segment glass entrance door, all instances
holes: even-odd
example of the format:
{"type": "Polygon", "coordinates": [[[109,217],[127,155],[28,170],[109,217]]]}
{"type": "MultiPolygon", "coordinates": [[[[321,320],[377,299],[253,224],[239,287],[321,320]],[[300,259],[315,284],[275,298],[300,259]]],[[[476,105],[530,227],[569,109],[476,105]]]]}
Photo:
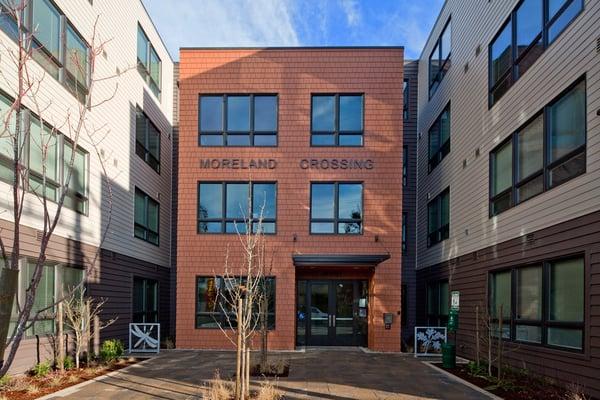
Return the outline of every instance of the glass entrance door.
{"type": "Polygon", "coordinates": [[[303,280],[298,282],[297,313],[297,344],[313,346],[367,346],[367,300],[368,296],[367,287],[367,281],[347,280],[339,280],[317,281],[303,280]]]}

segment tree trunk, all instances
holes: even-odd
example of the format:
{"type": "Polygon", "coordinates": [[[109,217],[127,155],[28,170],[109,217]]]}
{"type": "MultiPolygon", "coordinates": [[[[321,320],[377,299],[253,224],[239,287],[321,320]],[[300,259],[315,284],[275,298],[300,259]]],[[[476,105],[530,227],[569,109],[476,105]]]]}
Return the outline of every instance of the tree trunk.
{"type": "Polygon", "coordinates": [[[242,339],[241,330],[239,325],[239,321],[241,321],[242,307],[242,298],[238,298],[237,313],[236,317],[238,322],[237,337],[236,362],[236,371],[235,394],[235,400],[241,400],[241,378],[242,368],[241,370],[242,362],[242,339]]]}
{"type": "Polygon", "coordinates": [[[501,304],[500,308],[499,321],[499,333],[497,349],[497,378],[499,382],[501,379],[502,355],[503,333],[502,328],[503,330],[503,307],[501,304]]]}
{"type": "Polygon", "coordinates": [[[492,342],[493,334],[493,328],[491,316],[490,314],[487,321],[488,325],[488,376],[492,378],[492,362],[493,364],[492,356],[492,352],[493,340],[492,342]]]}
{"type": "Polygon", "coordinates": [[[245,395],[245,399],[249,399],[250,397],[250,348],[249,343],[245,346],[246,348],[246,363],[245,361],[246,367],[245,376],[246,386],[245,384],[246,390],[245,395]]]}
{"type": "Polygon", "coordinates": [[[87,298],[85,305],[85,315],[84,313],[85,329],[84,335],[85,339],[86,363],[87,367],[91,366],[90,365],[90,358],[91,326],[91,300],[87,298]]]}
{"type": "Polygon", "coordinates": [[[57,329],[58,363],[58,367],[60,371],[64,371],[65,350],[64,341],[64,333],[63,303],[61,300],[57,307],[57,329]]]}
{"type": "MultiPolygon", "coordinates": [[[[267,359],[268,355],[268,325],[267,321],[268,317],[267,316],[268,298],[263,294],[262,300],[261,311],[261,356],[260,365],[265,366],[266,368],[268,361],[267,359]]],[[[266,292],[266,290],[263,291],[266,292]]]]}
{"type": "Polygon", "coordinates": [[[476,365],[478,370],[480,367],[480,341],[479,332],[480,328],[479,315],[479,306],[476,306],[476,365]]]}
{"type": "MultiPolygon", "coordinates": [[[[6,343],[12,332],[9,332],[10,320],[15,298],[18,291],[18,270],[1,267],[0,270],[0,293],[3,293],[0,296],[0,369],[3,369],[5,348],[6,348],[6,343]]],[[[2,375],[0,372],[0,378],[2,375]]]]}

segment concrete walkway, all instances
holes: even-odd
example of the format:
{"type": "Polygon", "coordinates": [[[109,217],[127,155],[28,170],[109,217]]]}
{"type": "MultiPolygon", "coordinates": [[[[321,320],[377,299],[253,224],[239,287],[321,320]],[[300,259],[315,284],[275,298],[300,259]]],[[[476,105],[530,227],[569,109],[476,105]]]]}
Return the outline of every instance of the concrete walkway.
{"type": "MultiPolygon", "coordinates": [[[[301,352],[272,354],[272,358],[291,360],[290,377],[278,379],[275,383],[286,399],[315,399],[336,400],[359,399],[489,399],[485,395],[459,383],[436,371],[410,355],[364,353],[359,349],[343,350],[330,350],[317,349],[301,352]]],[[[207,384],[218,370],[222,378],[233,377],[235,353],[229,352],[173,350],[164,352],[159,356],[94,382],[67,389],[47,398],[54,399],[149,399],[201,399],[207,384]]],[[[256,381],[257,388],[261,380],[256,381]]]]}

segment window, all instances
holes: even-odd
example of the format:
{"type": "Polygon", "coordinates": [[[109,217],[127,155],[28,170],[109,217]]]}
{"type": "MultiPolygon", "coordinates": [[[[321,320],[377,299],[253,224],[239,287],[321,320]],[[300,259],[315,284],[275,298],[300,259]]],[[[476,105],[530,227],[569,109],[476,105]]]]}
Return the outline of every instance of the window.
{"type": "Polygon", "coordinates": [[[444,326],[448,323],[449,305],[449,285],[447,280],[430,282],[427,287],[427,300],[428,320],[428,324],[432,326],[444,326]]]}
{"type": "Polygon", "coordinates": [[[257,231],[262,214],[262,229],[265,234],[276,234],[277,194],[276,183],[270,182],[230,182],[199,182],[198,187],[198,233],[245,233],[247,219],[251,222],[253,231],[257,231]]]}
{"type": "Polygon", "coordinates": [[[409,117],[408,113],[409,111],[409,80],[404,78],[403,83],[403,118],[405,122],[409,117]]]}
{"type": "Polygon", "coordinates": [[[132,323],[156,323],[159,321],[158,316],[158,282],[155,280],[143,278],[135,277],[133,282],[132,319],[132,323]]]}
{"type": "Polygon", "coordinates": [[[489,106],[493,106],[524,73],[531,67],[544,51],[558,36],[572,20],[576,18],[583,8],[583,0],[523,0],[518,5],[492,41],[489,47],[489,106]],[[548,12],[544,12],[546,8],[548,12]]]}
{"type": "Polygon", "coordinates": [[[277,146],[278,116],[278,95],[201,95],[199,101],[199,124],[200,136],[199,141],[201,146],[277,146]]]}
{"type": "Polygon", "coordinates": [[[429,172],[431,172],[444,158],[450,151],[451,120],[450,109],[450,105],[448,105],[432,125],[428,132],[429,142],[429,172]]]}
{"type": "Polygon", "coordinates": [[[136,110],[136,154],[141,158],[152,168],[157,172],[160,173],[160,163],[161,141],[160,132],[156,126],[152,122],[139,107],[136,110]]]}
{"type": "MultiPolygon", "coordinates": [[[[67,296],[72,291],[81,285],[84,279],[84,273],[83,269],[69,267],[51,262],[46,262],[42,268],[42,275],[35,296],[31,316],[32,319],[39,311],[40,314],[35,322],[25,332],[25,337],[32,337],[38,335],[46,335],[55,333],[55,309],[53,305],[60,296],[67,296]]],[[[35,272],[36,261],[31,259],[19,259],[20,267],[18,292],[17,294],[20,304],[24,304],[26,293],[35,272]]],[[[11,336],[18,319],[16,301],[13,306],[9,328],[8,335],[11,336]]]]}
{"type": "Polygon", "coordinates": [[[159,246],[159,232],[160,210],[159,203],[137,188],[135,189],[134,214],[134,236],[155,245],[159,246]]]}
{"type": "Polygon", "coordinates": [[[161,87],[161,83],[162,63],[154,47],[148,38],[142,27],[138,23],[137,44],[137,61],[138,71],[142,76],[154,94],[160,99],[161,87]]]}
{"type": "Polygon", "coordinates": [[[29,171],[29,186],[31,191],[41,197],[55,202],[58,200],[59,192],[59,172],[60,174],[58,135],[50,128],[45,125],[42,127],[40,121],[36,119],[32,119],[30,124],[29,161],[28,159],[29,171]],[[46,182],[44,186],[44,166],[46,182]]]}
{"type": "Polygon", "coordinates": [[[402,218],[402,248],[403,254],[406,254],[407,248],[407,219],[408,215],[407,213],[403,213],[402,218]]]}
{"type": "Polygon", "coordinates": [[[73,156],[73,144],[66,139],[63,139],[64,170],[63,175],[66,184],[69,172],[71,174],[67,191],[64,202],[64,206],[83,214],[87,214],[88,204],[88,198],[87,194],[88,186],[87,166],[88,160],[88,154],[78,146],[73,156]],[[70,168],[71,162],[71,157],[73,157],[72,169],[70,168]]]}
{"type": "Polygon", "coordinates": [[[432,98],[451,65],[450,59],[451,55],[452,40],[451,37],[451,20],[449,20],[443,30],[435,45],[433,50],[429,58],[429,98],[432,98]]]}
{"type": "Polygon", "coordinates": [[[449,236],[449,188],[448,188],[428,203],[428,247],[432,246],[448,238],[449,236]]]}
{"type": "MultiPolygon", "coordinates": [[[[525,343],[536,344],[575,350],[583,350],[584,306],[584,277],[585,271],[583,258],[577,257],[550,261],[491,274],[489,297],[490,313],[497,330],[501,306],[503,320],[502,337],[509,340],[514,340],[525,343]]],[[[496,330],[495,335],[500,335],[496,330]]]]}
{"type": "MultiPolygon", "coordinates": [[[[50,75],[61,82],[80,102],[85,103],[88,92],[89,58],[89,47],[64,14],[49,0],[29,0],[29,6],[25,8],[24,23],[23,29],[32,33],[32,56],[46,71],[50,75]]],[[[13,15],[15,11],[10,1],[0,0],[0,27],[8,36],[17,42],[19,34],[17,23],[13,15]]]]}
{"type": "Polygon", "coordinates": [[[311,111],[311,145],[316,146],[363,146],[363,116],[364,114],[363,95],[357,94],[312,94],[311,111]]]}
{"type": "MultiPolygon", "coordinates": [[[[227,316],[229,313],[229,320],[235,325],[235,316],[229,301],[225,300],[232,297],[228,293],[231,289],[231,285],[239,283],[240,279],[233,279],[227,280],[222,277],[197,277],[196,282],[196,316],[195,323],[196,329],[205,328],[210,328],[229,327],[227,316]]],[[[259,286],[262,287],[267,298],[267,325],[270,330],[275,329],[275,319],[276,321],[275,306],[276,280],[274,277],[266,277],[259,286]]],[[[259,317],[259,309],[254,310],[254,317],[257,321],[259,317]]]]}
{"type": "Polygon", "coordinates": [[[363,217],[363,187],[362,183],[339,183],[311,183],[310,234],[362,234],[363,225],[362,221],[363,217]]]}
{"type": "Polygon", "coordinates": [[[404,188],[407,184],[407,180],[408,156],[408,146],[403,146],[403,154],[402,175],[402,182],[404,188]]]}
{"type": "Polygon", "coordinates": [[[582,78],[560,95],[522,127],[520,128],[490,153],[490,216],[494,216],[543,192],[586,172],[586,80],[582,78]]]}
{"type": "MultiPolygon", "coordinates": [[[[14,163],[13,161],[14,153],[13,144],[14,144],[12,135],[15,131],[16,112],[10,116],[10,121],[8,121],[8,129],[2,133],[0,133],[0,180],[10,183],[12,183],[14,179],[13,167],[14,163]]],[[[9,118],[8,114],[12,104],[11,100],[0,93],[0,123],[3,127],[7,118],[9,118]]]]}

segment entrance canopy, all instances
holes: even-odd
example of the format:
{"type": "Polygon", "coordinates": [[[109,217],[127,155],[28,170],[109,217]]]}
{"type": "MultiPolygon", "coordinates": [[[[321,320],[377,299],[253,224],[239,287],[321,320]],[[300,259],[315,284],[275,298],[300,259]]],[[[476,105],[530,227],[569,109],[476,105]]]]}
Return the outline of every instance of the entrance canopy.
{"type": "Polygon", "coordinates": [[[298,254],[292,256],[295,267],[352,267],[373,268],[382,262],[390,258],[390,254],[307,254],[299,255],[298,254]]]}

